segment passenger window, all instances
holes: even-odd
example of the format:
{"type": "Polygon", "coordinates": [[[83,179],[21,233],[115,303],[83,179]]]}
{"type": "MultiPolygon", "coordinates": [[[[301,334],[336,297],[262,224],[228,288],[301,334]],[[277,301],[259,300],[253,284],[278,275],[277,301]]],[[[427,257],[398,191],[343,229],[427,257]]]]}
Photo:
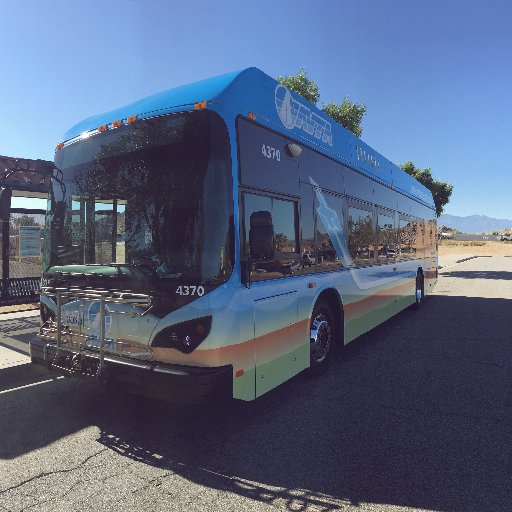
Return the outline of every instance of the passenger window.
{"type": "Polygon", "coordinates": [[[348,212],[348,243],[351,256],[355,265],[359,266],[373,264],[375,249],[374,244],[372,214],[371,211],[349,205],[348,212]]]}
{"type": "Polygon", "coordinates": [[[396,230],[394,224],[394,216],[392,212],[380,213],[379,211],[377,218],[377,234],[378,256],[378,261],[381,263],[394,262],[396,258],[396,230]]]}
{"type": "Polygon", "coordinates": [[[410,259],[414,258],[412,242],[413,234],[413,221],[405,216],[400,215],[399,223],[398,242],[398,252],[397,256],[401,259],[410,259]]]}
{"type": "Polygon", "coordinates": [[[316,269],[315,229],[315,207],[313,186],[305,184],[301,184],[301,206],[300,225],[302,241],[302,273],[307,274],[314,273],[316,269]]]}
{"type": "Polygon", "coordinates": [[[337,253],[341,251],[340,242],[343,238],[343,203],[341,198],[320,191],[316,193],[322,195],[315,200],[316,213],[316,270],[319,272],[341,269],[343,265],[340,259],[343,255],[337,253]]]}
{"type": "Polygon", "coordinates": [[[413,219],[411,222],[411,258],[418,258],[423,256],[423,243],[422,224],[421,220],[413,219]]]}
{"type": "Polygon", "coordinates": [[[425,235],[426,221],[422,219],[418,221],[418,222],[420,229],[420,240],[419,238],[420,249],[423,254],[426,249],[426,239],[425,235]]]}
{"type": "Polygon", "coordinates": [[[278,199],[267,196],[245,193],[244,198],[244,221],[245,227],[244,238],[245,256],[249,258],[251,271],[251,280],[256,281],[283,277],[298,273],[301,269],[302,265],[298,247],[297,202],[278,199]]]}

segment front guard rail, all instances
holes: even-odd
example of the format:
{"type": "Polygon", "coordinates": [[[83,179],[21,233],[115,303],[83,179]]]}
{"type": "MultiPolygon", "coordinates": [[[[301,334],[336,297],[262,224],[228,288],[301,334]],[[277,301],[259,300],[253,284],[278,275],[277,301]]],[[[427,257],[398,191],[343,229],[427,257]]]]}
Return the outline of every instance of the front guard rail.
{"type": "MultiPolygon", "coordinates": [[[[62,324],[62,307],[72,300],[99,301],[99,333],[98,337],[99,359],[96,374],[90,376],[101,379],[105,372],[105,346],[106,342],[105,329],[105,314],[107,304],[131,305],[133,309],[131,316],[141,315],[145,313],[137,313],[135,308],[145,308],[145,312],[151,307],[151,297],[146,294],[139,294],[126,291],[72,287],[53,287],[47,286],[41,288],[40,295],[54,300],[56,304],[55,325],[51,325],[55,330],[56,352],[53,362],[49,366],[71,374],[81,372],[73,369],[73,363],[69,368],[65,367],[60,363],[61,350],[64,344],[62,340],[70,336],[70,327],[62,324]]],[[[74,357],[78,355],[78,363],[82,354],[87,348],[87,335],[73,333],[71,339],[75,338],[76,342],[71,344],[77,351],[74,357]]],[[[40,338],[49,338],[42,328],[40,338]]],[[[79,363],[76,368],[82,368],[79,363]]]]}

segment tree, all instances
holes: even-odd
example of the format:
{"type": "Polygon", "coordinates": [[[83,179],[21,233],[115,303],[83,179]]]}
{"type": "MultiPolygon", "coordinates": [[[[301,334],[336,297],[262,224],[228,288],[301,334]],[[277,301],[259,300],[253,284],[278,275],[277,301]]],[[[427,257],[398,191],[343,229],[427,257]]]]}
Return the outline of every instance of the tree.
{"type": "Polygon", "coordinates": [[[278,252],[284,252],[289,244],[289,240],[287,236],[285,234],[281,233],[277,233],[276,235],[275,233],[275,242],[276,248],[278,252]]]}
{"type": "MultiPolygon", "coordinates": [[[[339,105],[334,100],[323,107],[322,111],[357,136],[361,136],[362,132],[362,119],[366,112],[366,105],[349,101],[346,96],[339,105]]],[[[318,85],[316,82],[308,78],[307,73],[302,66],[296,75],[284,76],[277,77],[276,80],[283,85],[292,90],[314,105],[318,103],[320,96],[318,85]]]]}
{"type": "Polygon", "coordinates": [[[277,81],[289,89],[292,90],[300,95],[309,102],[315,105],[318,103],[320,97],[319,90],[317,83],[309,79],[305,70],[305,68],[301,67],[296,75],[284,76],[280,76],[276,78],[277,81]]]}
{"type": "Polygon", "coordinates": [[[453,184],[446,183],[434,178],[429,167],[422,169],[415,167],[412,161],[408,161],[403,164],[398,165],[408,174],[424,185],[427,188],[432,192],[436,210],[436,215],[440,216],[443,211],[444,206],[449,202],[453,189],[453,184]]]}
{"type": "Polygon", "coordinates": [[[25,214],[18,216],[12,216],[10,220],[9,231],[9,235],[15,235],[19,234],[19,229],[22,225],[23,227],[30,226],[36,226],[42,228],[43,226],[37,222],[33,216],[25,214]]]}
{"type": "MultiPolygon", "coordinates": [[[[322,111],[333,119],[338,123],[359,137],[362,135],[362,120],[368,109],[364,104],[350,101],[345,97],[340,105],[334,100],[323,106],[322,111]]],[[[448,203],[453,190],[453,185],[436,179],[432,175],[430,168],[420,169],[415,167],[411,161],[399,165],[403,170],[416,179],[432,192],[436,209],[437,216],[441,215],[444,206],[448,203]]],[[[276,80],[283,85],[292,90],[314,105],[318,103],[320,96],[318,84],[314,81],[308,78],[306,70],[302,67],[296,75],[284,76],[277,77],[276,80]]]]}
{"type": "Polygon", "coordinates": [[[345,97],[340,105],[337,104],[335,100],[323,107],[322,111],[328,115],[337,122],[360,138],[362,132],[362,119],[366,112],[367,108],[364,104],[349,101],[347,97],[345,97]]]}

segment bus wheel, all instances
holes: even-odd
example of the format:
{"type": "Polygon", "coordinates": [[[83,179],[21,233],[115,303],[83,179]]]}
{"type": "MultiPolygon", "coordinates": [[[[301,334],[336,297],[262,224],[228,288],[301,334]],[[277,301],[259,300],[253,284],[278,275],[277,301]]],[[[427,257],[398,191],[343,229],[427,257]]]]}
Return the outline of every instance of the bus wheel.
{"type": "Polygon", "coordinates": [[[415,309],[419,309],[423,303],[424,299],[424,282],[423,273],[419,271],[418,272],[416,277],[415,294],[415,302],[413,306],[415,309]]]}
{"type": "Polygon", "coordinates": [[[322,373],[325,369],[334,345],[335,335],[335,327],[331,308],[325,302],[318,302],[314,307],[311,319],[310,336],[310,372],[314,374],[322,373]]]}

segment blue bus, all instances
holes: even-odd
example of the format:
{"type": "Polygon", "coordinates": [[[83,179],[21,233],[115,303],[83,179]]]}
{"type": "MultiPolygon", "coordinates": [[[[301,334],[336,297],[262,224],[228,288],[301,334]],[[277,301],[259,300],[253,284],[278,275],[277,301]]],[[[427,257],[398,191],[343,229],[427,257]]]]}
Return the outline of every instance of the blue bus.
{"type": "Polygon", "coordinates": [[[304,370],[319,374],[327,367],[336,344],[344,345],[410,306],[420,306],[437,279],[436,215],[432,195],[426,188],[294,92],[257,69],[251,68],[158,93],[116,110],[86,119],[69,130],[57,148],[45,230],[41,303],[41,331],[31,344],[31,361],[67,375],[119,384],[131,392],[194,403],[222,395],[244,400],[255,399],[304,370]]]}

